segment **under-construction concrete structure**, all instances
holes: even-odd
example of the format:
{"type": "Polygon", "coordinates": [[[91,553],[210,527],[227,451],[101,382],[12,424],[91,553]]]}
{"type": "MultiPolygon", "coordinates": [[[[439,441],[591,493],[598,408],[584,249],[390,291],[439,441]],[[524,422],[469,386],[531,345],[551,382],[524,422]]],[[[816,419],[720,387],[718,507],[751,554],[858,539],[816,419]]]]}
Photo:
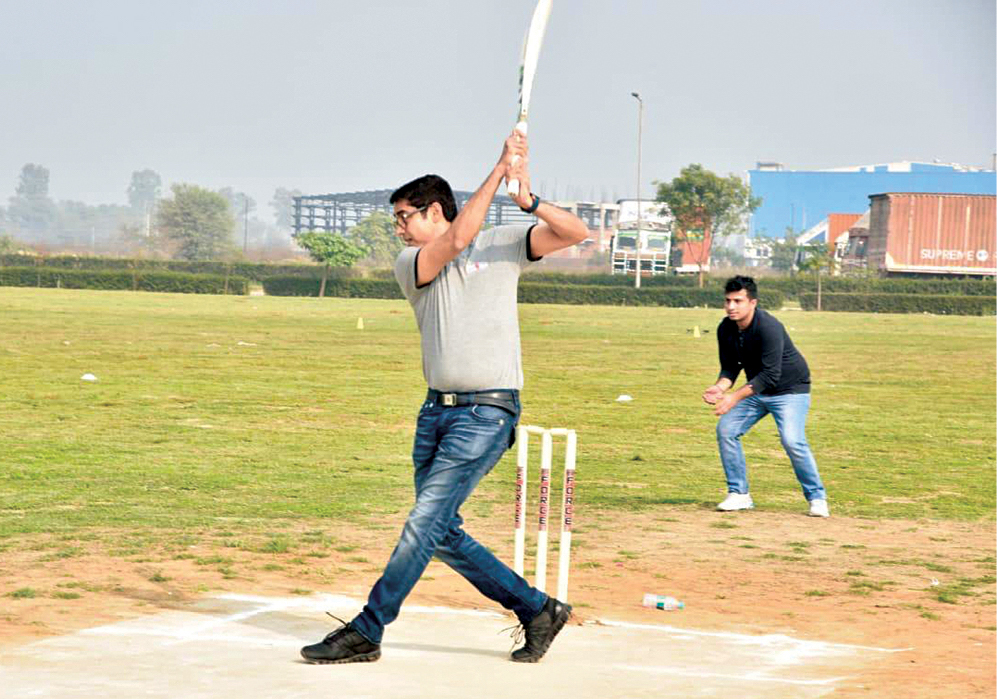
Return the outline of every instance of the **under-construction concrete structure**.
{"type": "MultiPolygon", "coordinates": [[[[389,199],[393,190],[385,189],[371,191],[316,195],[294,196],[294,233],[317,230],[326,231],[338,231],[342,234],[375,211],[382,211],[391,215],[392,209],[389,199]]],[[[592,232],[597,251],[605,250],[618,220],[620,207],[613,203],[567,202],[550,202],[563,209],[571,211],[584,221],[592,232]]],[[[525,213],[506,195],[494,197],[484,223],[496,226],[507,224],[529,224],[535,221],[535,217],[525,213]]],[[[462,208],[474,193],[466,191],[454,191],[457,207],[462,208]]]]}

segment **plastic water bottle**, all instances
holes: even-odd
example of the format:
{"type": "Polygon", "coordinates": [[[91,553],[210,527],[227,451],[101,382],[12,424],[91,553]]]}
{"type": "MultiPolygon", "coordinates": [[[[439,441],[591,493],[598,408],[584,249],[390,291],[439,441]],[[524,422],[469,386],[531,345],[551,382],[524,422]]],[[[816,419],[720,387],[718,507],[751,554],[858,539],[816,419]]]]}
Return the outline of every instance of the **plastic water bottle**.
{"type": "Polygon", "coordinates": [[[649,593],[644,595],[643,602],[643,606],[657,609],[667,611],[684,609],[684,603],[673,597],[658,595],[649,593]]]}

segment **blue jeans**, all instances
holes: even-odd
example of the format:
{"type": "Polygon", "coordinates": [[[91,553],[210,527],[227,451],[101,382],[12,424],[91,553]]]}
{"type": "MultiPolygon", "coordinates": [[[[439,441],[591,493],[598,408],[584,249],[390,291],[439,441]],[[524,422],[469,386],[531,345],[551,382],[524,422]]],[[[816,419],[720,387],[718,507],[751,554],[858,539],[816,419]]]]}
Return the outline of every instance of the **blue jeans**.
{"type": "Polygon", "coordinates": [[[805,424],[811,401],[810,393],[802,394],[786,394],[773,396],[753,395],[741,401],[720,419],[717,425],[717,437],[721,459],[725,472],[729,493],[748,493],[747,467],[740,437],[770,412],[776,423],[783,447],[790,459],[796,475],[807,500],[826,499],[826,492],[819,476],[818,469],[805,435],[805,424]]]}
{"type": "Polygon", "coordinates": [[[547,599],[546,595],[530,585],[462,529],[463,520],[457,511],[480,481],[513,443],[519,407],[517,394],[515,415],[497,407],[479,405],[444,408],[430,401],[424,403],[418,418],[413,453],[416,502],[408,517],[399,540],[380,579],[375,584],[362,611],[351,623],[354,629],[371,642],[380,644],[385,626],[396,619],[403,601],[419,579],[434,555],[459,573],[484,595],[513,612],[525,624],[540,612],[547,599]]]}

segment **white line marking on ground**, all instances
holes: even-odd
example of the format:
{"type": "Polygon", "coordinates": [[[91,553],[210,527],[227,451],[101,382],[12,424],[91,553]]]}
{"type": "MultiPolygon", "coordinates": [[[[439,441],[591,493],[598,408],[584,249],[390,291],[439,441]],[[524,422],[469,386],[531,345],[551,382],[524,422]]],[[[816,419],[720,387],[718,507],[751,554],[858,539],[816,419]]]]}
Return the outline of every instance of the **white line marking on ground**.
{"type": "Polygon", "coordinates": [[[151,628],[132,628],[107,626],[83,630],[81,633],[91,635],[130,636],[140,635],[158,637],[172,641],[169,645],[180,642],[220,642],[267,647],[296,647],[300,645],[300,641],[291,639],[287,640],[275,639],[269,640],[244,636],[217,634],[199,635],[195,637],[178,637],[176,633],[167,629],[151,628]]]}
{"type": "MultiPolygon", "coordinates": [[[[287,608],[303,608],[321,611],[328,608],[347,608],[359,610],[362,606],[358,599],[339,595],[323,594],[313,596],[297,598],[283,598],[285,603],[287,608]]],[[[477,609],[463,609],[434,606],[405,605],[402,609],[402,613],[418,613],[441,614],[503,618],[502,614],[494,611],[477,609]]],[[[216,599],[251,602],[260,604],[269,605],[282,598],[273,598],[236,594],[219,595],[216,599]]]]}
{"type": "MultiPolygon", "coordinates": [[[[329,608],[358,607],[358,600],[343,596],[327,595],[305,598],[277,598],[238,594],[224,594],[213,598],[259,605],[253,608],[201,623],[185,625],[179,628],[140,628],[108,626],[83,630],[89,634],[124,635],[135,634],[163,638],[165,646],[191,642],[217,641],[266,646],[286,645],[278,642],[234,635],[210,634],[206,632],[228,624],[237,623],[258,615],[295,609],[322,611],[329,608]]],[[[410,605],[405,607],[405,613],[417,613],[484,617],[489,618],[504,618],[502,614],[493,611],[410,605]]],[[[297,639],[287,645],[298,645],[297,639]]]]}
{"type": "Polygon", "coordinates": [[[904,652],[914,650],[913,647],[894,649],[837,643],[801,640],[780,634],[770,634],[758,636],[753,636],[728,632],[713,632],[694,630],[662,625],[641,624],[600,619],[589,624],[633,629],[661,631],[679,636],[693,636],[722,638],[745,644],[767,646],[788,643],[803,645],[810,645],[820,648],[837,648],[851,650],[863,650],[888,653],[904,652]]]}
{"type": "Polygon", "coordinates": [[[298,599],[283,599],[277,598],[270,600],[269,604],[253,609],[232,614],[228,616],[214,619],[204,623],[187,627],[188,629],[175,635],[175,640],[166,645],[172,645],[185,642],[200,640],[203,632],[228,624],[238,622],[259,615],[284,610],[298,606],[298,599]]]}
{"type": "MultiPolygon", "coordinates": [[[[194,642],[214,641],[259,646],[297,645],[297,639],[285,642],[231,634],[209,633],[223,626],[241,622],[258,615],[295,609],[320,612],[329,609],[358,609],[361,601],[347,596],[327,594],[304,597],[283,598],[231,593],[225,593],[213,599],[247,603],[254,607],[204,622],[184,625],[179,628],[135,628],[108,626],[85,630],[84,633],[119,635],[135,634],[162,638],[166,645],[194,642]]],[[[836,643],[800,640],[779,633],[756,636],[726,632],[700,631],[666,625],[633,623],[599,619],[585,625],[662,632],[672,635],[676,640],[693,640],[706,637],[725,640],[741,645],[769,648],[773,652],[767,658],[776,665],[797,665],[807,659],[842,652],[868,651],[889,653],[909,651],[913,648],[892,649],[836,643]]],[[[497,611],[406,605],[402,613],[469,616],[501,619],[505,616],[497,611]]],[[[676,668],[642,668],[634,669],[700,677],[735,678],[717,674],[692,673],[676,668]]],[[[788,681],[754,674],[751,678],[760,681],[788,681]]],[[[836,680],[800,681],[813,684],[830,683],[836,680]]]]}

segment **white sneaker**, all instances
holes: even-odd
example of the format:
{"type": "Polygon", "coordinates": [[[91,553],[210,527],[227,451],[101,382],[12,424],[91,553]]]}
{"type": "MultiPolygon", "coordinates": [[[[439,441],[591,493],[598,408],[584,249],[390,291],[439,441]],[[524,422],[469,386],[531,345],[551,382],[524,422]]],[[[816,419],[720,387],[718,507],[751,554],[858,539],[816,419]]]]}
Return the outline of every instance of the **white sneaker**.
{"type": "Polygon", "coordinates": [[[729,493],[726,499],[722,502],[718,504],[716,509],[719,511],[733,511],[753,508],[753,502],[750,494],[729,493]]]}
{"type": "Polygon", "coordinates": [[[822,517],[826,518],[830,516],[829,511],[828,504],[825,499],[815,499],[810,501],[809,505],[810,507],[808,515],[814,517],[822,517]]]}

